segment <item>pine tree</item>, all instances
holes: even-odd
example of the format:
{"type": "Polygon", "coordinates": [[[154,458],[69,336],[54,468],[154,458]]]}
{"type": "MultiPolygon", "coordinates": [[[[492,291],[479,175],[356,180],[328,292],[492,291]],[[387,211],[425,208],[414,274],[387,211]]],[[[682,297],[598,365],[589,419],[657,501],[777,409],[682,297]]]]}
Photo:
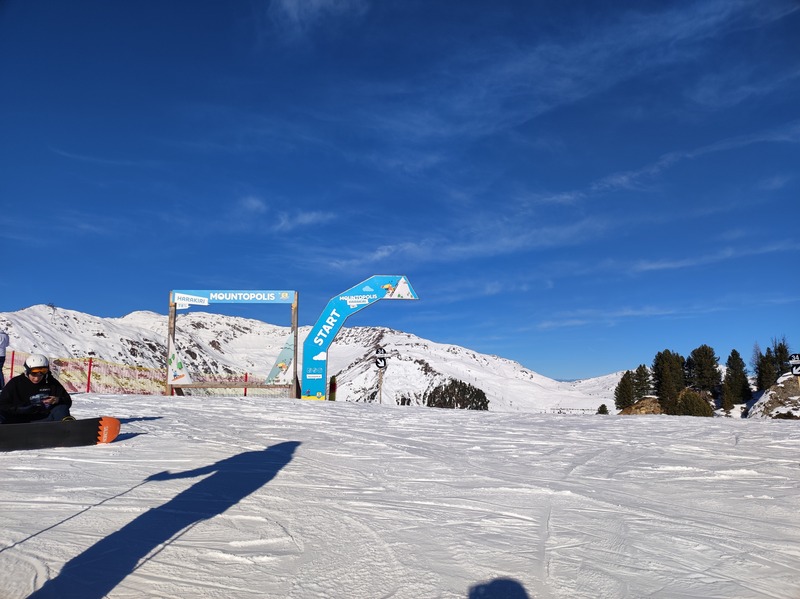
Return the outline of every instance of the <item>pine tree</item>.
{"type": "Polygon", "coordinates": [[[756,373],[758,369],[759,364],[763,356],[759,344],[756,342],[753,347],[750,364],[753,372],[756,373]]]}
{"type": "Polygon", "coordinates": [[[652,385],[650,371],[645,364],[641,364],[637,368],[633,376],[634,396],[634,400],[638,401],[649,395],[651,393],[652,385]]]}
{"type": "Polygon", "coordinates": [[[734,406],[734,390],[732,389],[726,374],[724,381],[723,379],[722,389],[720,397],[720,408],[724,410],[728,415],[734,406]]]}
{"type": "Polygon", "coordinates": [[[715,354],[714,350],[709,346],[704,344],[695,349],[691,352],[690,357],[687,361],[687,374],[686,379],[689,386],[698,391],[712,393],[718,388],[721,382],[721,376],[719,370],[719,359],[715,354]]]}
{"type": "Polygon", "coordinates": [[[655,392],[662,406],[662,410],[667,414],[678,414],[678,396],[685,387],[685,359],[681,356],[668,350],[664,350],[655,356],[652,368],[653,381],[655,392]]]}
{"type": "Polygon", "coordinates": [[[723,383],[723,387],[721,401],[721,406],[726,412],[731,410],[735,404],[740,404],[745,403],[750,400],[752,395],[745,365],[743,360],[737,350],[733,349],[730,354],[726,362],[726,372],[723,383]]]}
{"type": "Polygon", "coordinates": [[[597,414],[604,415],[608,415],[609,413],[606,404],[601,404],[598,409],[597,414]]]}
{"type": "Polygon", "coordinates": [[[754,345],[750,363],[754,376],[756,386],[756,390],[761,390],[759,383],[759,371],[761,367],[762,362],[764,358],[764,354],[761,352],[759,344],[756,342],[754,345]]]}
{"type": "Polygon", "coordinates": [[[778,378],[778,374],[773,353],[772,348],[767,348],[766,353],[760,356],[756,369],[756,386],[758,391],[766,390],[776,383],[778,378]]]}
{"type": "Polygon", "coordinates": [[[633,375],[630,371],[626,371],[622,376],[614,392],[616,408],[620,410],[635,404],[634,391],[633,375]]]}
{"type": "Polygon", "coordinates": [[[790,350],[785,335],[779,340],[773,337],[772,344],[773,358],[776,372],[778,377],[785,373],[790,372],[791,366],[789,363],[790,350]]]}
{"type": "Polygon", "coordinates": [[[431,407],[449,408],[454,409],[488,410],[489,401],[483,391],[469,384],[462,381],[450,379],[446,384],[439,385],[430,391],[424,394],[424,405],[431,407]]]}
{"type": "Polygon", "coordinates": [[[686,387],[679,395],[677,402],[677,414],[681,415],[709,417],[713,416],[713,409],[707,399],[708,395],[686,387]]]}

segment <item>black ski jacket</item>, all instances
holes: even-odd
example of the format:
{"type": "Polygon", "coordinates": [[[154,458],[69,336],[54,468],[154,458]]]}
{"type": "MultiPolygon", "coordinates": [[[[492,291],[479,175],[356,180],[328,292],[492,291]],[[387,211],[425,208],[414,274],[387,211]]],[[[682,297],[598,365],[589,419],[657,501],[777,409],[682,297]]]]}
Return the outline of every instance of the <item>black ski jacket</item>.
{"type": "Polygon", "coordinates": [[[36,403],[35,399],[51,396],[56,396],[59,400],[57,405],[64,405],[71,408],[72,400],[69,394],[57,379],[53,375],[51,371],[37,383],[33,383],[24,373],[13,377],[0,391],[0,414],[11,416],[23,416],[41,414],[46,414],[49,410],[46,406],[36,403]]]}

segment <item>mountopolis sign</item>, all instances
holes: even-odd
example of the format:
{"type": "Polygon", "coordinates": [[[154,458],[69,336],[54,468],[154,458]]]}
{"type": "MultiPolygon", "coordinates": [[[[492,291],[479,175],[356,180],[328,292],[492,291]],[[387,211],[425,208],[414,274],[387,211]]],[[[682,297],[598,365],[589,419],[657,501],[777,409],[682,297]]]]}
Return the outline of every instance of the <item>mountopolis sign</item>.
{"type": "Polygon", "coordinates": [[[303,399],[326,400],[327,372],[327,360],[329,347],[348,317],[354,313],[380,300],[414,300],[419,299],[404,275],[374,275],[368,279],[330,299],[324,310],[306,338],[303,347],[301,395],[303,399]]]}
{"type": "Polygon", "coordinates": [[[297,323],[298,293],[293,290],[174,290],[170,292],[169,309],[167,370],[166,391],[170,395],[175,387],[179,392],[182,387],[206,387],[211,385],[193,382],[182,359],[178,354],[175,341],[176,311],[188,309],[193,306],[208,306],[212,304],[291,304],[292,322],[290,335],[269,375],[265,384],[251,382],[247,387],[275,386],[280,374],[288,372],[291,366],[292,393],[295,398],[298,394],[297,383],[297,350],[298,327],[297,323]]]}

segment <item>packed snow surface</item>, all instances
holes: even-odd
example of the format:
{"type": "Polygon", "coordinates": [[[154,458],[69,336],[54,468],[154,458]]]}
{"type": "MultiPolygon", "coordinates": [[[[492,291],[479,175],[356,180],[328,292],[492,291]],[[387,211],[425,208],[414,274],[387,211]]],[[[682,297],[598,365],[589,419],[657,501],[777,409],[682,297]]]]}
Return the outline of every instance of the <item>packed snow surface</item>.
{"type": "Polygon", "coordinates": [[[800,429],[791,421],[653,416],[626,417],[459,411],[385,405],[244,397],[216,398],[75,395],[75,416],[115,415],[123,421],[120,437],[110,445],[1,453],[0,598],[200,598],[507,598],[797,598],[800,591],[800,429]]]}

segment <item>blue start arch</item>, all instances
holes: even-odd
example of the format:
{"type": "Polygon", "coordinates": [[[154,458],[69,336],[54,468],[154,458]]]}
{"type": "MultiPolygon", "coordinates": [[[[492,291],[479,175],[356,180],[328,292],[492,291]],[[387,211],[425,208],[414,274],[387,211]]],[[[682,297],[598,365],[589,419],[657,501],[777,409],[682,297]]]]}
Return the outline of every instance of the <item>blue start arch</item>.
{"type": "Polygon", "coordinates": [[[419,299],[405,276],[399,275],[374,275],[368,279],[330,299],[316,323],[310,331],[303,346],[301,395],[303,399],[326,400],[327,376],[327,359],[329,347],[341,328],[345,320],[352,314],[382,299],[403,300],[419,299]]]}

